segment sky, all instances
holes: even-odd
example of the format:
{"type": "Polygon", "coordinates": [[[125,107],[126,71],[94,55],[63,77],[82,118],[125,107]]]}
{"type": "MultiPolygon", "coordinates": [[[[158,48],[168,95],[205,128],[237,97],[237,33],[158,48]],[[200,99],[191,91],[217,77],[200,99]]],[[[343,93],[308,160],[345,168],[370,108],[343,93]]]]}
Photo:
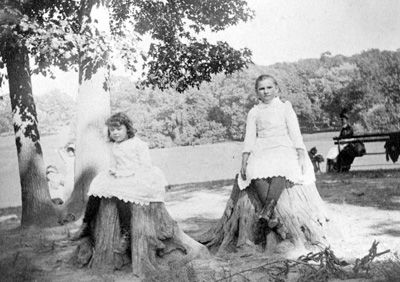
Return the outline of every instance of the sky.
{"type": "Polygon", "coordinates": [[[324,51],[329,51],[333,54],[352,55],[368,49],[375,48],[389,50],[395,50],[400,48],[400,1],[395,0],[280,0],[249,0],[249,4],[256,12],[255,18],[250,22],[233,27],[217,35],[213,35],[214,38],[224,38],[235,47],[249,47],[253,52],[255,64],[266,65],[278,62],[296,61],[303,58],[318,58],[324,51]]]}
{"type": "MultiPolygon", "coordinates": [[[[318,58],[323,52],[330,51],[333,55],[340,54],[348,56],[373,48],[384,50],[396,50],[400,48],[400,0],[247,0],[249,6],[255,10],[255,18],[249,22],[240,24],[218,33],[205,33],[210,41],[222,40],[237,48],[248,47],[253,53],[253,61],[260,65],[268,65],[278,62],[291,62],[307,58],[318,58]]],[[[77,94],[78,85],[76,73],[65,73],[57,72],[57,79],[53,80],[39,76],[33,76],[32,81],[34,95],[41,95],[53,89],[60,89],[73,97],[77,94]]]]}

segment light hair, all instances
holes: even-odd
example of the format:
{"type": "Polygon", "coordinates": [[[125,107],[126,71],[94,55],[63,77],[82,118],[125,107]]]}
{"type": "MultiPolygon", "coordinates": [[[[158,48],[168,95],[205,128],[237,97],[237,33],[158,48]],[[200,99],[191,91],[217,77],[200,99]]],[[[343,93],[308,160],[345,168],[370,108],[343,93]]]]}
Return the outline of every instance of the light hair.
{"type": "Polygon", "coordinates": [[[267,79],[271,79],[276,87],[277,87],[280,92],[280,88],[276,79],[271,75],[267,74],[263,74],[259,76],[258,77],[255,82],[255,89],[257,92],[259,82],[267,79]]]}

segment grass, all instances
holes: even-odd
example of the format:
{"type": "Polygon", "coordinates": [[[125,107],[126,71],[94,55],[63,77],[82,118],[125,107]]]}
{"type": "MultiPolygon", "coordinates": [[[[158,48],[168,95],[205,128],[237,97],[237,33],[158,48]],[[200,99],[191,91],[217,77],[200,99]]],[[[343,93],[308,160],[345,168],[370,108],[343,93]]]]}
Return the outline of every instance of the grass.
{"type": "Polygon", "coordinates": [[[400,258],[399,256],[396,252],[393,257],[393,258],[375,263],[373,266],[373,272],[377,274],[375,275],[381,277],[381,281],[400,281],[400,258]]]}
{"type": "Polygon", "coordinates": [[[400,210],[400,170],[395,169],[391,170],[385,170],[381,170],[351,171],[347,173],[322,174],[317,176],[317,185],[322,198],[326,201],[333,203],[345,203],[353,205],[375,207],[380,209],[393,210],[400,210]]]}

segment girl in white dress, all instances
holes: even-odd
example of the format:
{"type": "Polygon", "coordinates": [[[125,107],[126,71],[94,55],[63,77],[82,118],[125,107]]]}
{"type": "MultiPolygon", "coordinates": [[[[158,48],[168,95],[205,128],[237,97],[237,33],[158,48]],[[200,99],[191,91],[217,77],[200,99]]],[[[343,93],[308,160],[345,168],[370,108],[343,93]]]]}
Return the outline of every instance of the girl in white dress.
{"type": "MultiPolygon", "coordinates": [[[[294,238],[305,238],[301,231],[298,227],[306,225],[310,228],[311,233],[320,234],[325,234],[321,228],[325,229],[328,219],[325,212],[323,203],[315,186],[315,176],[312,163],[309,157],[301,134],[297,117],[290,102],[282,102],[278,96],[280,91],[276,79],[269,75],[262,75],[257,78],[255,85],[256,93],[259,99],[259,104],[254,106],[248,113],[241,168],[238,183],[240,189],[255,189],[263,208],[259,215],[260,220],[267,220],[269,228],[281,228],[282,226],[274,215],[270,212],[276,206],[276,211],[283,223],[294,238]]],[[[319,241],[327,239],[323,236],[319,241]]]]}
{"type": "Polygon", "coordinates": [[[106,122],[108,129],[108,136],[111,144],[112,160],[112,164],[109,170],[100,172],[93,180],[88,191],[89,199],[86,209],[81,229],[74,239],[80,238],[86,235],[88,231],[88,224],[93,218],[97,212],[101,197],[111,198],[115,197],[126,203],[119,202],[118,210],[120,215],[121,227],[123,233],[129,233],[130,213],[130,209],[127,204],[131,203],[147,205],[151,202],[164,202],[165,196],[165,189],[167,182],[163,173],[160,169],[152,165],[148,145],[135,135],[136,131],[132,126],[132,122],[126,114],[122,113],[116,113],[109,118],[106,122]]]}
{"type": "Polygon", "coordinates": [[[315,177],[312,164],[308,156],[307,151],[302,138],[297,117],[289,101],[282,102],[278,96],[279,90],[276,79],[269,75],[262,75],[256,79],[256,92],[260,102],[249,111],[247,119],[241,170],[241,178],[239,178],[239,185],[240,189],[245,189],[250,185],[251,181],[255,182],[256,190],[261,199],[264,204],[269,190],[265,188],[271,178],[285,178],[287,185],[310,183],[315,181],[315,177]]]}

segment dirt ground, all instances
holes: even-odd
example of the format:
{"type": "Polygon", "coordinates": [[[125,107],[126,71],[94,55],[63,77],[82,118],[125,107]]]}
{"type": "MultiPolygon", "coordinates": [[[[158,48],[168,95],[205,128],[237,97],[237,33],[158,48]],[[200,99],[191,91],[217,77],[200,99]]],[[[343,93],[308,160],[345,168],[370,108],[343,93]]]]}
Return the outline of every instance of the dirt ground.
{"type": "MultiPolygon", "coordinates": [[[[351,263],[367,254],[374,240],[379,241],[378,252],[390,249],[390,253],[377,258],[378,263],[372,265],[370,281],[400,281],[400,270],[394,270],[399,275],[394,278],[383,271],[379,266],[387,262],[393,273],[393,267],[399,267],[397,255],[400,250],[400,170],[380,170],[378,171],[358,171],[345,174],[321,174],[317,176],[317,186],[338,229],[342,233],[344,240],[332,243],[332,248],[339,257],[351,263]]],[[[77,244],[72,242],[68,238],[79,226],[80,222],[39,231],[35,230],[19,230],[20,208],[0,209],[0,216],[3,220],[0,224],[0,281],[135,281],[134,277],[130,276],[128,272],[121,271],[110,274],[97,274],[85,269],[79,269],[73,266],[69,260],[77,244]]],[[[203,185],[167,192],[167,208],[171,215],[189,235],[195,236],[205,231],[220,218],[231,191],[231,186],[216,187],[203,185]]],[[[266,270],[259,266],[279,257],[267,257],[262,254],[233,254],[227,257],[194,262],[191,266],[195,271],[190,281],[267,281],[266,270]]],[[[297,281],[301,274],[298,269],[288,273],[282,281],[297,281]]],[[[366,277],[347,281],[367,281],[366,277]]],[[[176,281],[180,280],[179,274],[175,274],[176,281]]]]}

